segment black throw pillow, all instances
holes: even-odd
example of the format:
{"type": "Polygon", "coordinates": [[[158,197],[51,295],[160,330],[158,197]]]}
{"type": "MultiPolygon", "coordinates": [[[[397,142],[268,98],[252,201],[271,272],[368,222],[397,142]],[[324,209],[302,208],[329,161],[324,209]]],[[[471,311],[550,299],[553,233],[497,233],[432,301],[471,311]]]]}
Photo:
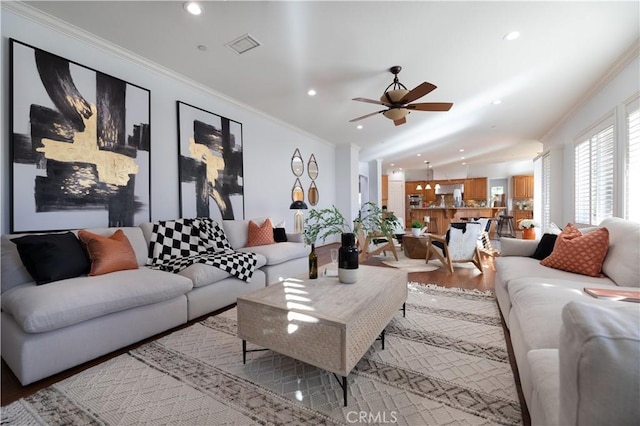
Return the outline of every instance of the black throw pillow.
{"type": "Polygon", "coordinates": [[[286,242],[288,241],[285,228],[273,228],[273,232],[274,240],[277,243],[282,242],[286,242]]]}
{"type": "Polygon", "coordinates": [[[529,257],[539,260],[542,260],[549,256],[552,252],[557,238],[557,234],[552,234],[544,233],[533,255],[529,257]]]}
{"type": "Polygon", "coordinates": [[[16,244],[21,259],[27,270],[34,279],[37,285],[44,284],[64,279],[76,277],[88,273],[91,265],[87,254],[78,238],[71,232],[57,234],[29,235],[13,239],[12,242],[16,244]]]}

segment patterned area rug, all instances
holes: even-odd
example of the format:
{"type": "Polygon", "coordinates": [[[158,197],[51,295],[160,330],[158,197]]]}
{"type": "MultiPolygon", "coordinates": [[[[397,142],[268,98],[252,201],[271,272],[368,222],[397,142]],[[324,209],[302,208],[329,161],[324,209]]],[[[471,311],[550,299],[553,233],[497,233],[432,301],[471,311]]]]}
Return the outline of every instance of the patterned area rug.
{"type": "Polygon", "coordinates": [[[433,260],[428,263],[423,259],[412,259],[405,256],[404,252],[400,250],[397,252],[398,256],[398,260],[396,261],[391,252],[387,252],[387,255],[382,255],[377,256],[385,265],[410,272],[427,272],[437,270],[442,266],[439,262],[435,264],[433,260]]]}
{"type": "Polygon", "coordinates": [[[477,292],[451,290],[411,283],[405,319],[400,311],[387,327],[385,350],[376,341],[348,377],[349,406],[343,408],[341,388],[332,374],[271,351],[249,353],[246,366],[242,364],[241,342],[236,336],[236,309],[207,319],[89,369],[3,408],[1,425],[148,425],[323,424],[386,423],[408,425],[450,425],[521,424],[522,418],[494,295],[477,292]]]}

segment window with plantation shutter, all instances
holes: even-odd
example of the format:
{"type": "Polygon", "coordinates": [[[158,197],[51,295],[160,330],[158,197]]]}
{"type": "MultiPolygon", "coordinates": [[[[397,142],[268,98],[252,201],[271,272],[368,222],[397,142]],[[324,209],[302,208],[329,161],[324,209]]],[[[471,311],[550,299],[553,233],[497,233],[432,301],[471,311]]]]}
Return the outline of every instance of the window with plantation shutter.
{"type": "Polygon", "coordinates": [[[574,221],[579,224],[592,225],[597,225],[604,219],[613,216],[614,200],[614,132],[613,117],[610,117],[579,140],[574,149],[574,181],[575,211],[574,221]]]}
{"type": "Polygon", "coordinates": [[[640,222],[640,198],[637,194],[640,183],[640,111],[637,99],[636,101],[627,107],[627,133],[626,156],[625,179],[625,218],[633,221],[640,222]]]}
{"type": "Polygon", "coordinates": [[[550,213],[551,189],[551,162],[550,153],[547,152],[542,158],[542,229],[547,230],[551,224],[550,213]]]}

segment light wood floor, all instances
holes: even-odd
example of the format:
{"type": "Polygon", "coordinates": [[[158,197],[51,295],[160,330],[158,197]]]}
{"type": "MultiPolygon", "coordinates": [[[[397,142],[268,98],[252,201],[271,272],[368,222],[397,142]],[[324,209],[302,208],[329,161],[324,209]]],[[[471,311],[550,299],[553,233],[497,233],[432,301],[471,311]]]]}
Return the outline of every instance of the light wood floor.
{"type": "MultiPolygon", "coordinates": [[[[34,393],[57,382],[144,344],[183,328],[203,319],[204,317],[191,321],[186,324],[99,358],[27,386],[22,386],[2,359],[1,365],[1,405],[3,406],[34,393]]],[[[462,269],[457,269],[455,274],[450,274],[445,268],[441,268],[436,271],[409,273],[408,280],[414,282],[437,284],[444,287],[455,287],[485,291],[494,289],[495,271],[492,257],[483,255],[482,260],[484,271],[482,275],[476,268],[462,269]]],[[[505,327],[505,332],[510,359],[520,396],[521,404],[524,408],[523,419],[525,426],[530,424],[529,416],[521,394],[521,390],[508,332],[505,327]]],[[[330,248],[336,248],[340,245],[336,243],[323,246],[316,249],[318,256],[319,265],[324,265],[330,263],[330,248]]],[[[388,267],[375,259],[368,259],[365,264],[376,266],[388,267]]],[[[212,314],[217,314],[227,309],[226,308],[212,314]]]]}

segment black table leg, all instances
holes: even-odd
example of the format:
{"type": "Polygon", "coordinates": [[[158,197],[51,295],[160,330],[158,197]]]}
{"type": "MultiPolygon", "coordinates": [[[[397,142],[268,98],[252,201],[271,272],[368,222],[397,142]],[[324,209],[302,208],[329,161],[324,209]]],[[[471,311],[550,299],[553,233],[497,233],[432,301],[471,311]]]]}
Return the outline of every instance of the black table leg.
{"type": "Polygon", "coordinates": [[[341,376],[342,380],[334,373],[332,373],[338,382],[343,391],[343,399],[344,407],[348,406],[347,405],[347,377],[345,376],[341,376]]]}
{"type": "Polygon", "coordinates": [[[344,407],[348,406],[347,405],[347,378],[348,377],[344,376],[342,378],[342,386],[341,386],[343,389],[343,397],[344,407]]]}
{"type": "Polygon", "coordinates": [[[243,361],[243,364],[246,364],[246,340],[243,339],[242,342],[243,361]]]}
{"type": "Polygon", "coordinates": [[[406,303],[403,303],[402,309],[403,313],[403,317],[406,317],[406,303]]]}

